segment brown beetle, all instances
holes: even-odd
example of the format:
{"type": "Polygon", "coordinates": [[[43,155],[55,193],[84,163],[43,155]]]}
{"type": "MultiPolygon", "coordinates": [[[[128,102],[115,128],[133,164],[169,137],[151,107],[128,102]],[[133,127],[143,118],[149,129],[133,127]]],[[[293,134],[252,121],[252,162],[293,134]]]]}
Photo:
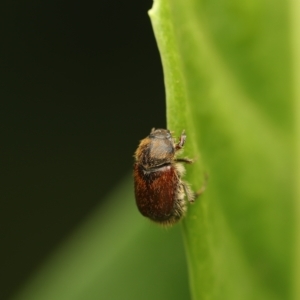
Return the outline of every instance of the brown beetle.
{"type": "Polygon", "coordinates": [[[185,196],[189,202],[193,202],[198,194],[192,192],[188,184],[180,179],[186,171],[182,163],[192,163],[192,160],[185,158],[176,158],[178,151],[182,149],[185,143],[186,138],[185,131],[182,132],[178,143],[175,143],[170,131],[165,129],[155,129],[153,128],[149,136],[141,141],[135,153],[134,176],[134,183],[136,203],[141,214],[162,225],[172,225],[180,220],[184,215],[187,210],[185,196]]]}

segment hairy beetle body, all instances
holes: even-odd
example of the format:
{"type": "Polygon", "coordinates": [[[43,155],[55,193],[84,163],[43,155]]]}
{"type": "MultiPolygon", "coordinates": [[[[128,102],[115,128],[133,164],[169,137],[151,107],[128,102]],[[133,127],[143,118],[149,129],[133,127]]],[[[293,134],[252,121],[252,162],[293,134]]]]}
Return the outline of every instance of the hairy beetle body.
{"type": "Polygon", "coordinates": [[[194,202],[196,194],[192,192],[188,184],[180,179],[184,174],[185,170],[182,163],[192,163],[192,160],[184,158],[176,159],[176,154],[183,148],[186,138],[184,130],[181,135],[178,143],[175,143],[169,130],[163,129],[152,129],[150,135],[141,141],[135,153],[134,176],[134,183],[136,203],[141,214],[162,225],[172,225],[180,220],[184,215],[187,209],[185,196],[189,202],[194,202]]]}

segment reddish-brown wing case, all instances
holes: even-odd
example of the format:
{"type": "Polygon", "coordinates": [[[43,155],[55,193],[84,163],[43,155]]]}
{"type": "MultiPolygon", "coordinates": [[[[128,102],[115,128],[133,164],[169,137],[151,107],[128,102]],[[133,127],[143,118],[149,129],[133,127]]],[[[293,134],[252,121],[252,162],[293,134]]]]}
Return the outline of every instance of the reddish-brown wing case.
{"type": "Polygon", "coordinates": [[[161,222],[169,219],[173,212],[176,199],[177,199],[177,195],[179,180],[175,167],[171,164],[161,167],[156,171],[146,171],[140,164],[134,163],[135,196],[137,206],[141,214],[155,221],[161,222]]]}

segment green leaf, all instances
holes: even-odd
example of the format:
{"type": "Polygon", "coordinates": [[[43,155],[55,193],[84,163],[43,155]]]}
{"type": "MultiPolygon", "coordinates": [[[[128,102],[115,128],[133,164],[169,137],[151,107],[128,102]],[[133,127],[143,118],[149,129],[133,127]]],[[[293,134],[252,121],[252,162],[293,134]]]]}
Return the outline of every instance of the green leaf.
{"type": "Polygon", "coordinates": [[[187,167],[187,179],[196,191],[202,186],[205,171],[209,176],[207,190],[195,205],[190,206],[188,214],[183,223],[185,245],[188,259],[190,283],[193,299],[291,299],[293,295],[293,283],[298,281],[293,267],[299,260],[299,254],[294,251],[296,240],[296,197],[294,192],[296,167],[295,145],[296,141],[294,116],[293,71],[291,67],[291,36],[287,1],[257,1],[246,2],[236,1],[156,0],[150,14],[162,60],[166,87],[168,128],[179,134],[183,128],[187,132],[186,156],[197,158],[196,164],[187,167]]]}

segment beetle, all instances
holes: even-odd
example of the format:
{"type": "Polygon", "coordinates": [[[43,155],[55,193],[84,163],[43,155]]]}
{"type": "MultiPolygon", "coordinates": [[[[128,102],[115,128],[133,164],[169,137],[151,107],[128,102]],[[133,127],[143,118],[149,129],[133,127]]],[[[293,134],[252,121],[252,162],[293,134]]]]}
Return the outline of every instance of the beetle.
{"type": "Polygon", "coordinates": [[[166,129],[157,129],[153,128],[148,136],[140,141],[139,145],[134,155],[135,161],[133,169],[134,179],[134,187],[136,203],[139,210],[142,215],[162,225],[170,226],[178,222],[185,215],[187,208],[185,197],[192,204],[198,195],[203,192],[194,193],[191,189],[188,183],[181,179],[185,172],[184,163],[192,164],[193,160],[186,158],[177,158],[178,154],[185,144],[186,136],[184,129],[176,144],[170,131],[166,129]]]}

